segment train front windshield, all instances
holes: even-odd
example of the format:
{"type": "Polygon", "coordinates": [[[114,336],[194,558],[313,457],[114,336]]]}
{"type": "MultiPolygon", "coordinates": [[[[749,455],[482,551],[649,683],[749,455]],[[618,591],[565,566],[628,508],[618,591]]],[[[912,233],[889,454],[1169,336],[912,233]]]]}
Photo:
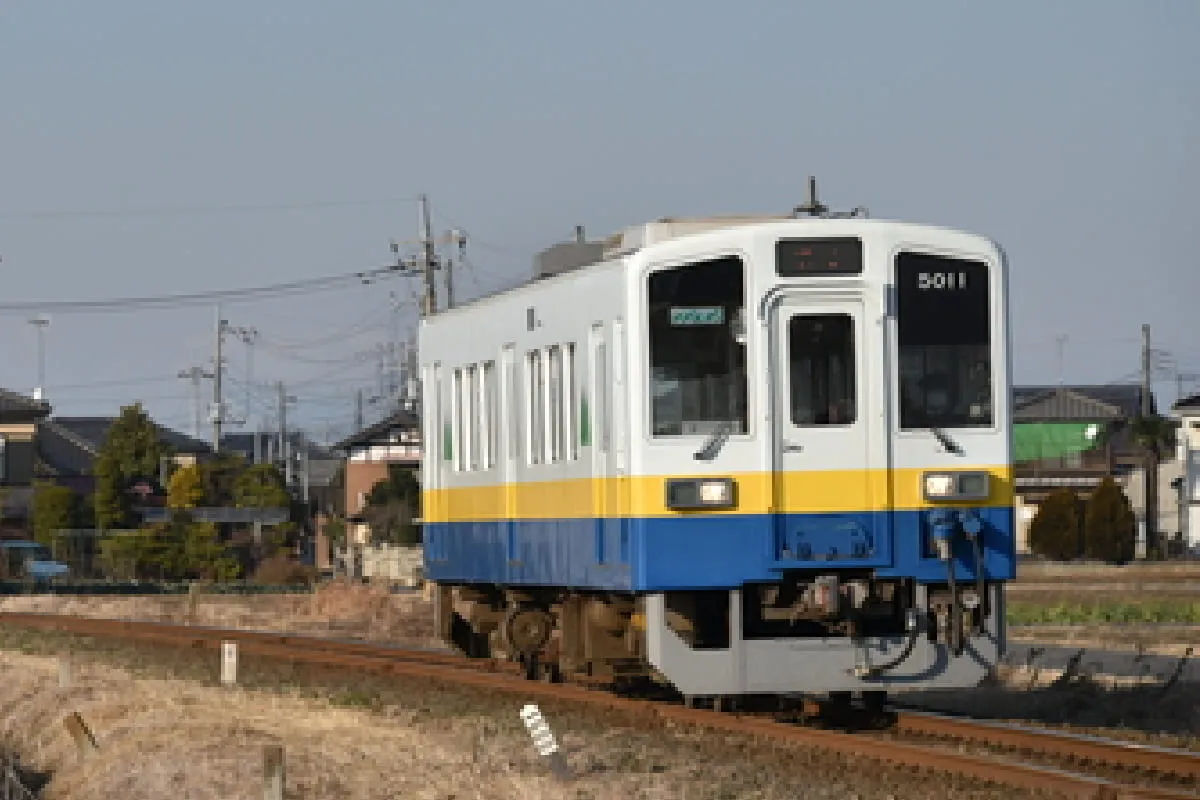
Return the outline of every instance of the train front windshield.
{"type": "Polygon", "coordinates": [[[747,384],[745,347],[740,343],[741,315],[745,297],[743,263],[739,258],[731,257],[654,272],[648,280],[649,311],[650,376],[652,403],[652,431],[655,436],[708,435],[723,426],[734,434],[747,431],[747,384]]]}
{"type": "Polygon", "coordinates": [[[900,253],[896,260],[897,310],[900,382],[900,428],[909,429],[990,427],[994,422],[989,274],[986,263],[917,253],[900,253]]]}

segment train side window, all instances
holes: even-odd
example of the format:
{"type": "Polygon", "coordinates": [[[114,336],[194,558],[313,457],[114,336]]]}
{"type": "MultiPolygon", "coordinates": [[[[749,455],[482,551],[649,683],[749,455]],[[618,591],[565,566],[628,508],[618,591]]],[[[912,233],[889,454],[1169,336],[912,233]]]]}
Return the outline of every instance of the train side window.
{"type": "Polygon", "coordinates": [[[544,384],[542,369],[542,355],[540,350],[534,350],[527,353],[526,360],[527,385],[526,398],[526,448],[528,464],[534,465],[542,463],[544,454],[544,406],[543,402],[544,384]]]}
{"type": "Polygon", "coordinates": [[[463,440],[464,436],[463,413],[463,372],[461,368],[453,369],[451,400],[451,444],[453,448],[453,456],[452,467],[455,472],[462,472],[464,461],[463,440]]]}
{"type": "Polygon", "coordinates": [[[595,438],[601,451],[605,453],[609,452],[609,432],[610,428],[609,411],[609,370],[607,344],[602,340],[597,343],[595,360],[596,382],[596,388],[594,399],[595,407],[593,415],[595,422],[595,438]]]}
{"type": "Polygon", "coordinates": [[[576,348],[574,343],[569,343],[564,346],[565,355],[563,362],[563,424],[564,457],[569,461],[577,460],[579,443],[577,436],[578,395],[576,385],[575,354],[576,348]]]}
{"type": "Polygon", "coordinates": [[[562,462],[564,455],[563,431],[564,427],[563,412],[563,355],[561,346],[555,345],[548,348],[548,382],[549,448],[548,463],[562,462]]]}
{"type": "Polygon", "coordinates": [[[464,387],[465,395],[464,400],[465,416],[464,469],[472,471],[478,468],[479,462],[479,400],[478,371],[475,365],[465,367],[464,387]]]}
{"type": "Polygon", "coordinates": [[[480,435],[480,468],[486,470],[496,466],[498,419],[495,361],[489,361],[482,364],[481,373],[481,423],[482,429],[480,435]]]}
{"type": "Polygon", "coordinates": [[[855,346],[853,318],[846,314],[794,315],[789,322],[789,351],[790,415],[792,423],[797,426],[847,425],[856,422],[857,406],[855,375],[855,346]]]}
{"type": "Polygon", "coordinates": [[[518,367],[512,345],[506,345],[502,357],[503,368],[502,372],[504,404],[503,408],[504,432],[505,443],[504,448],[506,466],[514,464],[518,460],[520,449],[520,431],[518,407],[517,374],[518,367]]]}

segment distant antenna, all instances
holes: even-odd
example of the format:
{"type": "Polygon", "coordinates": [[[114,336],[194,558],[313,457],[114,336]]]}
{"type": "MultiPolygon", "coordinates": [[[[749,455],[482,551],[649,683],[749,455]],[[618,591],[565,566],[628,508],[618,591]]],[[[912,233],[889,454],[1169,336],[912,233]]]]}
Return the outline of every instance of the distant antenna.
{"type": "Polygon", "coordinates": [[[806,215],[813,217],[830,217],[835,218],[858,217],[868,217],[868,211],[865,207],[859,206],[848,212],[830,212],[829,207],[818,200],[816,180],[815,176],[809,176],[809,200],[793,209],[793,217],[799,217],[806,215]]]}

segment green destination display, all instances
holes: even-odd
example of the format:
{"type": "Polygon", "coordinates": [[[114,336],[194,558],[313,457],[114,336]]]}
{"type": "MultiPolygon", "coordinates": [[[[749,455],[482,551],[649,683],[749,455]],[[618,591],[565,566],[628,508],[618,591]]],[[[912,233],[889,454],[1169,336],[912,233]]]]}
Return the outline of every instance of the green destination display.
{"type": "Polygon", "coordinates": [[[670,322],[671,326],[720,325],[724,323],[725,316],[723,307],[671,307],[670,312],[670,322]]]}

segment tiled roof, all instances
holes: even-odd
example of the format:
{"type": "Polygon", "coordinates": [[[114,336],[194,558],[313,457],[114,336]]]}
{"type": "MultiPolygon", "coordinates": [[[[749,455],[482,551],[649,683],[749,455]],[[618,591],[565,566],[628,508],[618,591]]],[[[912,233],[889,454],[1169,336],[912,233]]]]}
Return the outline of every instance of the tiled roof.
{"type": "MultiPolygon", "coordinates": [[[[1112,420],[1133,418],[1140,414],[1142,394],[1142,387],[1137,384],[1111,384],[1106,385],[1058,386],[1020,386],[1013,389],[1014,418],[1018,421],[1045,420],[1112,420]]],[[[1155,409],[1153,394],[1150,405],[1153,414],[1155,409]]]]}
{"type": "Polygon", "coordinates": [[[1200,394],[1197,394],[1182,398],[1176,401],[1172,407],[1173,410],[1194,409],[1200,409],[1200,394]]]}
{"type": "Polygon", "coordinates": [[[0,389],[0,416],[16,413],[23,415],[31,415],[43,417],[48,416],[52,410],[50,404],[44,400],[40,400],[5,389],[0,389]]]}
{"type": "MultiPolygon", "coordinates": [[[[39,461],[47,468],[47,472],[57,476],[76,476],[89,474],[95,458],[110,428],[115,421],[116,417],[59,417],[43,421],[40,425],[37,440],[37,452],[39,461]]],[[[205,443],[163,426],[155,424],[161,440],[177,453],[195,454],[208,452],[210,448],[205,443]]]]}
{"type": "Polygon", "coordinates": [[[395,430],[411,430],[420,428],[420,417],[413,412],[401,409],[379,422],[360,431],[333,445],[334,450],[345,451],[356,446],[384,442],[389,433],[395,430]]]}
{"type": "MultiPolygon", "coordinates": [[[[56,417],[49,421],[67,430],[79,441],[88,443],[91,447],[98,450],[103,443],[107,433],[118,417],[56,417]]],[[[161,441],[178,453],[204,453],[212,450],[208,444],[185,434],[155,423],[161,441]]]]}

